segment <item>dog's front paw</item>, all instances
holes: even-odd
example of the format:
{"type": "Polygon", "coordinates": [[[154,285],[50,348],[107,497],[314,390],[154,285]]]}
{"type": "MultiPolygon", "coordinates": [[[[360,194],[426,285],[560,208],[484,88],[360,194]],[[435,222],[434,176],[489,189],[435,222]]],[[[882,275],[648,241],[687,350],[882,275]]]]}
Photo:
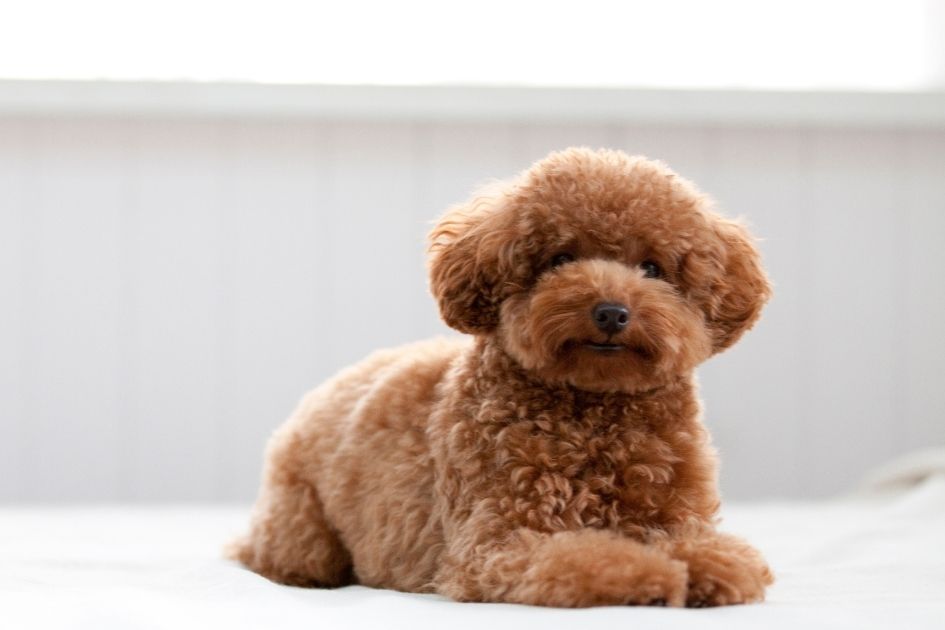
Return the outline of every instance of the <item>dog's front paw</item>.
{"type": "Polygon", "coordinates": [[[640,567],[629,577],[630,591],[624,603],[628,605],[663,606],[670,606],[679,607],[684,604],[687,587],[687,570],[684,563],[670,559],[660,561],[658,566],[640,567]]]}
{"type": "Polygon", "coordinates": [[[718,535],[693,545],[687,545],[673,554],[687,563],[689,579],[685,605],[692,607],[704,607],[751,603],[763,601],[766,587],[773,582],[773,576],[767,564],[759,552],[740,539],[726,535],[718,535]]]}
{"type": "Polygon", "coordinates": [[[608,532],[586,531],[559,533],[550,538],[537,552],[521,581],[513,590],[513,599],[521,603],[563,607],[581,607],[605,605],[659,605],[682,606],[685,602],[687,587],[686,563],[671,559],[664,551],[608,532]]]}

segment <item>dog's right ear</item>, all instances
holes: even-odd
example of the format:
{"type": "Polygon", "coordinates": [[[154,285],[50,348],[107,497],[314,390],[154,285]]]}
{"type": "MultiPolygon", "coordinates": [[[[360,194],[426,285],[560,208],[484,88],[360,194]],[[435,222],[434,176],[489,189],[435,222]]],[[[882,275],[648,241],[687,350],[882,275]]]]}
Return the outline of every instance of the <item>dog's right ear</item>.
{"type": "Polygon", "coordinates": [[[498,324],[500,304],[510,291],[508,280],[516,264],[515,235],[509,224],[508,213],[502,211],[505,203],[504,194],[482,194],[471,202],[449,209],[429,235],[429,266],[431,291],[438,303],[442,318],[451,327],[464,333],[482,334],[492,332],[498,324]]]}

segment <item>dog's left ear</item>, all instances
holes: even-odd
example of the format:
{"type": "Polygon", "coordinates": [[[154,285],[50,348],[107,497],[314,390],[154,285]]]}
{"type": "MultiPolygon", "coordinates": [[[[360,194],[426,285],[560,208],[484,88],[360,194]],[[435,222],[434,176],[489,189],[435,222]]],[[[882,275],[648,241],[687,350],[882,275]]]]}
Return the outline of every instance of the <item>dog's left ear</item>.
{"type": "Polygon", "coordinates": [[[500,303],[517,285],[511,280],[523,263],[517,250],[518,233],[511,224],[509,213],[502,211],[506,202],[502,193],[482,194],[469,203],[450,208],[429,235],[429,266],[431,291],[438,303],[442,318],[451,327],[463,333],[480,334],[492,332],[498,325],[500,303]]]}
{"type": "Polygon", "coordinates": [[[708,221],[707,238],[699,239],[685,259],[683,265],[683,277],[690,290],[690,294],[702,304],[707,326],[712,336],[714,353],[718,353],[734,344],[759,318],[762,308],[771,296],[771,285],[761,263],[761,257],[752,237],[743,225],[706,211],[708,221]]]}

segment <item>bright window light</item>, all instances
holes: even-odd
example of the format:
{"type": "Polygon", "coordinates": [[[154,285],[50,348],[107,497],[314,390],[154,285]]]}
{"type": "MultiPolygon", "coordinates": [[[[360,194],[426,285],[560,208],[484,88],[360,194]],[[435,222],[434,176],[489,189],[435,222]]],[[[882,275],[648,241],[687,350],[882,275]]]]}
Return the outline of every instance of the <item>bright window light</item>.
{"type": "Polygon", "coordinates": [[[304,1],[166,0],[149,2],[126,0],[23,0],[5,4],[0,21],[0,78],[146,80],[238,81],[278,83],[407,84],[514,84],[518,85],[910,90],[941,87],[945,82],[945,3],[940,0],[795,0],[780,2],[749,0],[544,1],[480,0],[462,2],[410,0],[371,2],[360,0],[331,2],[304,1]]]}

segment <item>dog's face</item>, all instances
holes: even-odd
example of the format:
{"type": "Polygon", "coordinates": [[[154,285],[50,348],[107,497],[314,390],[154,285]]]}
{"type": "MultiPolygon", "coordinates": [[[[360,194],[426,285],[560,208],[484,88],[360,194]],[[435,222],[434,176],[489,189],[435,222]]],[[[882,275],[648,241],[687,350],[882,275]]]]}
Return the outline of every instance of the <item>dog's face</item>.
{"type": "Polygon", "coordinates": [[[707,198],[660,163],[614,151],[571,149],[547,156],[515,180],[447,212],[431,234],[431,287],[445,321],[459,331],[496,337],[506,352],[533,375],[549,383],[566,383],[588,391],[638,392],[656,387],[688,371],[713,354],[730,346],[754,323],[771,291],[750,236],[741,226],[714,213],[707,198]]]}

